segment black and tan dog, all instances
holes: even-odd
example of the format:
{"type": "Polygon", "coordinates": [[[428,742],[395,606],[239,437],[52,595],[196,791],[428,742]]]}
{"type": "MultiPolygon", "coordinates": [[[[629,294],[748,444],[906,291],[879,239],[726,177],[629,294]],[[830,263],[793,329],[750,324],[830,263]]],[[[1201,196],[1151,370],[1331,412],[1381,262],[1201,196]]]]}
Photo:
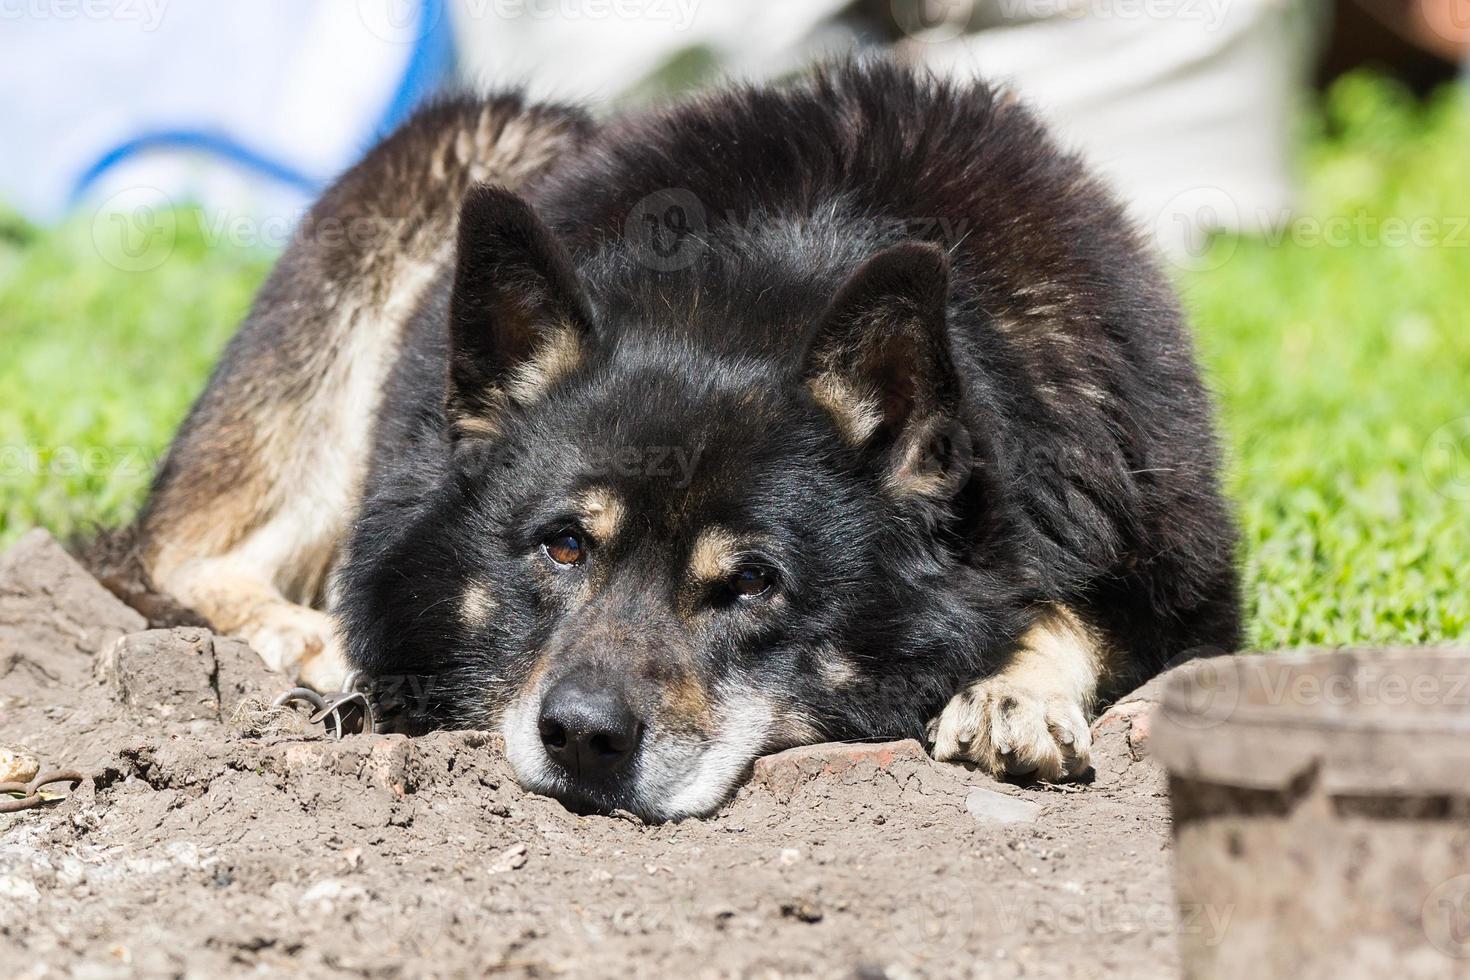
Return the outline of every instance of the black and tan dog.
{"type": "Polygon", "coordinates": [[[716,808],[761,752],[814,740],[927,734],[938,757],[1056,781],[1086,768],[1093,705],[1192,648],[1232,649],[1240,635],[1232,525],[1219,493],[1211,412],[1174,299],[1110,196],[1012,100],[981,84],[948,84],[880,62],[833,66],[784,87],[732,89],[662,112],[595,125],[576,111],[508,98],[448,101],[422,112],[327,191],[280,262],[175,442],[141,521],[144,556],[154,584],[252,643],[273,666],[331,685],[349,664],[374,676],[427,677],[421,720],[444,726],[499,727],[522,783],[576,804],[674,818],[716,808]]]}

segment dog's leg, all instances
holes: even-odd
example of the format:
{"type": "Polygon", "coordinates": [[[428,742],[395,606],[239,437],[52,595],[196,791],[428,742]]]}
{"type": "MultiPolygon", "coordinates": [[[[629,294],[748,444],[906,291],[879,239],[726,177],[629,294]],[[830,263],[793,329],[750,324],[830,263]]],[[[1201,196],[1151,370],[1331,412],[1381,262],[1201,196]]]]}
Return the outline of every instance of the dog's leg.
{"type": "Polygon", "coordinates": [[[515,95],[485,101],[452,99],[419,113],[331,187],[306,217],[173,443],[139,521],[142,563],[153,586],[196,610],[221,631],[242,635],[273,668],[296,673],[317,688],[336,687],[346,672],[328,609],[333,567],[361,497],[383,390],[398,353],[402,332],[431,284],[450,266],[460,203],[470,185],[488,180],[514,188],[586,139],[591,127],[579,112],[556,107],[528,107],[515,95]]]}
{"type": "Polygon", "coordinates": [[[1105,663],[1103,649],[1096,637],[1067,606],[1051,606],[1020,639],[1008,661],[995,674],[974,682],[958,693],[928,726],[935,759],[943,761],[971,762],[994,775],[1030,775],[1053,783],[1074,777],[1088,769],[1090,754],[1089,717],[1105,663]]]}
{"type": "Polygon", "coordinates": [[[216,630],[245,637],[269,667],[297,678],[318,690],[336,690],[345,678],[346,669],[332,619],[323,612],[290,601],[269,585],[268,575],[259,568],[252,569],[233,555],[195,560],[182,566],[169,580],[176,596],[209,619],[216,630]]]}

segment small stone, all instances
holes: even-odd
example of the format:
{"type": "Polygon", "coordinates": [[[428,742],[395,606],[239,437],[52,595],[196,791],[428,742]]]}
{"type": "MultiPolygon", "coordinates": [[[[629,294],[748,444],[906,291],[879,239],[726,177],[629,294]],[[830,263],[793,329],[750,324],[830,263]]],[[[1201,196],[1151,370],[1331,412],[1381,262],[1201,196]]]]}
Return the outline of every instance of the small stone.
{"type": "Polygon", "coordinates": [[[779,859],[779,863],[784,866],[790,866],[794,865],[800,861],[801,855],[800,851],[794,848],[785,848],[780,852],[779,859]]]}
{"type": "Polygon", "coordinates": [[[1021,824],[1034,822],[1041,808],[1038,804],[1002,793],[974,786],[968,793],[965,803],[967,811],[980,823],[1021,824]]]}
{"type": "Polygon", "coordinates": [[[822,921],[824,915],[821,909],[815,902],[804,898],[784,902],[780,908],[781,916],[805,923],[812,924],[822,921]]]}
{"type": "Polygon", "coordinates": [[[351,902],[366,896],[368,891],[360,885],[330,878],[317,881],[304,892],[300,899],[301,905],[317,905],[321,912],[328,914],[333,910],[338,902],[351,902]]]}
{"type": "Polygon", "coordinates": [[[862,766],[870,766],[872,772],[885,771],[904,761],[927,765],[929,761],[928,755],[915,739],[879,743],[824,743],[799,747],[757,759],[754,766],[752,784],[765,787],[782,802],[788,802],[800,786],[817,778],[845,774],[862,766]]]}
{"type": "Polygon", "coordinates": [[[521,868],[528,862],[528,848],[523,842],[511,846],[500,852],[488,865],[486,869],[487,873],[493,875],[505,873],[521,868]]]}
{"type": "Polygon", "coordinates": [[[0,782],[29,783],[39,773],[39,761],[32,756],[18,748],[0,746],[0,782]]]}

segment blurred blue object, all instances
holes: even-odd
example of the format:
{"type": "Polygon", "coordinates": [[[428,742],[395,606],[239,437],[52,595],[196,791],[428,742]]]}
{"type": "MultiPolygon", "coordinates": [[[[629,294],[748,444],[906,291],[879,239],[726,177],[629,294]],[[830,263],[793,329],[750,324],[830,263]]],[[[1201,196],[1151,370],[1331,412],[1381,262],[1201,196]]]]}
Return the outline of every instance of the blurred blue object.
{"type": "Polygon", "coordinates": [[[193,203],[226,218],[250,218],[249,227],[287,230],[319,190],[454,73],[453,37],[443,0],[253,0],[249,3],[220,3],[215,0],[93,0],[75,5],[26,3],[8,9],[0,25],[6,57],[0,61],[5,151],[0,156],[0,199],[35,221],[55,221],[75,209],[127,209],[144,197],[151,205],[193,203]]]}

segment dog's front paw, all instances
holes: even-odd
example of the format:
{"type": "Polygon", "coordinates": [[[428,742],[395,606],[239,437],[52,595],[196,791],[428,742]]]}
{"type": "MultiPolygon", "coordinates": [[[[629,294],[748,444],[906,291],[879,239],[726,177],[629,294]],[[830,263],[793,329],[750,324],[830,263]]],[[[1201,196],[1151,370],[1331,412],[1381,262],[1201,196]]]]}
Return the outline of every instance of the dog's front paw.
{"type": "Polygon", "coordinates": [[[283,672],[318,691],[335,691],[340,689],[347,672],[334,624],[330,617],[318,611],[288,603],[280,603],[266,607],[242,626],[240,633],[271,669],[283,672]]]}
{"type": "Polygon", "coordinates": [[[936,760],[973,763],[993,775],[1027,776],[1056,783],[1082,774],[1090,767],[1090,735],[1084,707],[1074,698],[1052,691],[1035,689],[999,675],[971,684],[952,699],[938,717],[929,722],[929,736],[936,760]]]}

